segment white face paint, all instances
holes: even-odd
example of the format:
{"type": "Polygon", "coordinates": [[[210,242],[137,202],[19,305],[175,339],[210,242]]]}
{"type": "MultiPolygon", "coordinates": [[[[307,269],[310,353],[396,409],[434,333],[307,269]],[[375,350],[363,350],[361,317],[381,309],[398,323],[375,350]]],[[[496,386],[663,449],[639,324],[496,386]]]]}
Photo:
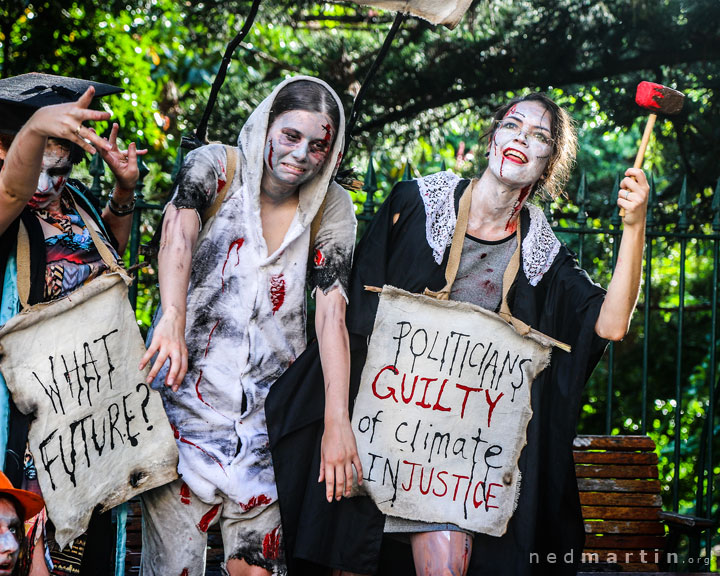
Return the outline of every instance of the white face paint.
{"type": "Polygon", "coordinates": [[[541,177],[549,161],[553,148],[553,144],[551,138],[551,115],[544,105],[536,101],[523,101],[512,107],[498,124],[490,142],[489,159],[489,168],[496,178],[505,184],[514,187],[525,187],[534,185],[541,177]]]}
{"type": "Polygon", "coordinates": [[[10,576],[18,559],[22,532],[24,528],[23,522],[18,515],[14,505],[7,499],[0,497],[0,576],[10,576]]]}
{"type": "Polygon", "coordinates": [[[33,208],[44,209],[59,199],[60,195],[72,169],[72,164],[70,158],[70,148],[66,145],[53,140],[48,140],[43,157],[42,166],[38,181],[36,192],[28,204],[33,208]]]}
{"type": "Polygon", "coordinates": [[[264,152],[263,188],[266,192],[294,190],[300,185],[312,179],[322,168],[330,151],[336,133],[332,124],[324,114],[303,110],[291,110],[281,114],[274,120],[267,133],[264,152]]]}

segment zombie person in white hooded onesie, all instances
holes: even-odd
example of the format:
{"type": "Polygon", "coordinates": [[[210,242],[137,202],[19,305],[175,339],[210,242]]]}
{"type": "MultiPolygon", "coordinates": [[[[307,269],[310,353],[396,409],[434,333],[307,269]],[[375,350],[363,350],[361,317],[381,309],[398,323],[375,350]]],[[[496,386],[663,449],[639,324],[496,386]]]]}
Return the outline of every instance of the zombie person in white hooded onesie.
{"type": "Polygon", "coordinates": [[[265,421],[264,402],[271,385],[306,347],[305,300],[307,281],[316,298],[316,327],[324,371],[326,396],[325,425],[319,481],[325,481],[328,501],[349,494],[353,467],[362,474],[348,415],[349,350],[345,323],[346,292],[356,228],[353,205],[348,193],[332,180],[343,148],[344,115],[340,99],[325,83],[310,77],[294,77],[280,84],[253,112],[239,133],[237,167],[219,211],[203,225],[201,217],[225,185],[228,156],[225,146],[212,144],[190,152],[176,181],[164,221],[159,259],[159,272],[162,312],[156,320],[143,366],[156,355],[148,380],[162,390],[165,407],[177,440],[181,479],[144,495],[143,574],[204,575],[206,531],[220,521],[225,553],[225,570],[231,575],[285,574],[279,509],[265,421]],[[322,217],[314,244],[310,248],[311,224],[320,209],[322,217]]]}

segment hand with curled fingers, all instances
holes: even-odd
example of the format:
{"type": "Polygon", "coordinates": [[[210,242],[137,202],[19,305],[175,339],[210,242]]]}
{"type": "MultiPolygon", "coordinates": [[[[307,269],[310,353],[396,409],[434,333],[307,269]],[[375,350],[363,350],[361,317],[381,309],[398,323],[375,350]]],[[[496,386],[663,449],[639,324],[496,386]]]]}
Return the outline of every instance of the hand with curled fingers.
{"type": "Polygon", "coordinates": [[[649,194],[649,187],[647,179],[643,170],[636,168],[628,168],[625,173],[625,178],[621,181],[617,201],[617,205],[625,211],[623,221],[625,227],[631,227],[645,224],[647,205],[649,194]]]}
{"type": "MultiPolygon", "coordinates": [[[[119,150],[117,139],[119,128],[118,123],[113,123],[109,139],[101,138],[106,145],[98,148],[99,152],[103,159],[109,166],[115,177],[118,187],[126,191],[133,191],[139,177],[139,170],[136,157],[147,153],[147,149],[138,150],[134,142],[130,143],[127,150],[119,150]]],[[[94,134],[94,130],[88,130],[94,134]]]]}
{"type": "Polygon", "coordinates": [[[64,139],[73,142],[91,154],[96,154],[96,149],[107,150],[111,148],[110,143],[82,124],[86,121],[101,121],[108,120],[111,116],[109,112],[93,110],[88,108],[92,101],[95,91],[94,87],[90,86],[76,102],[48,106],[38,109],[28,121],[28,128],[41,136],[64,139]]]}
{"type": "Polygon", "coordinates": [[[355,439],[350,422],[347,417],[342,417],[336,422],[326,422],[325,430],[322,438],[320,471],[318,482],[326,482],[326,496],[329,503],[334,498],[339,501],[343,495],[346,497],[350,496],[353,480],[353,466],[357,472],[358,484],[362,484],[363,473],[355,439]]]}
{"type": "Polygon", "coordinates": [[[165,385],[171,388],[176,393],[187,372],[188,364],[188,353],[185,338],[185,314],[174,307],[168,307],[154,329],[151,343],[141,361],[139,368],[141,370],[156,356],[146,380],[147,384],[151,384],[167,360],[171,362],[165,381],[165,385]]]}

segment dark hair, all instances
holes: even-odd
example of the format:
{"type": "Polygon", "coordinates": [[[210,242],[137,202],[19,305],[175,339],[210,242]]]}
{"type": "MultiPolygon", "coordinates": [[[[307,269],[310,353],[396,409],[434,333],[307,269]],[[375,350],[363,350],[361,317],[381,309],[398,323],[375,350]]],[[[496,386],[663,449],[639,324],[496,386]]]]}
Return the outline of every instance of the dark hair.
{"type": "Polygon", "coordinates": [[[546,108],[551,116],[551,137],[553,141],[553,149],[548,162],[547,167],[534,187],[533,192],[539,190],[554,198],[563,193],[563,188],[569,177],[576,155],[577,139],[572,119],[566,111],[555,103],[552,99],[542,92],[535,92],[522,97],[514,98],[496,110],[493,117],[493,124],[488,134],[490,142],[499,123],[513,106],[521,102],[527,101],[538,102],[546,108]]]}
{"type": "Polygon", "coordinates": [[[329,117],[337,133],[340,121],[340,111],[336,100],[326,87],[319,83],[308,80],[299,80],[290,83],[283,87],[276,96],[269,114],[269,126],[282,113],[293,110],[303,110],[325,114],[329,117]]]}
{"type": "Polygon", "coordinates": [[[79,146],[73,142],[64,139],[49,137],[48,140],[54,140],[59,144],[69,149],[69,158],[72,165],[74,166],[82,161],[86,158],[86,154],[84,150],[79,146]]]}
{"type": "MultiPolygon", "coordinates": [[[[70,159],[71,163],[73,166],[79,163],[86,158],[85,152],[81,147],[70,141],[63,139],[50,137],[48,140],[54,140],[69,149],[70,159]]],[[[16,133],[0,132],[0,147],[7,153],[15,137],[16,133]]],[[[3,164],[0,160],[0,166],[3,164]]]]}

